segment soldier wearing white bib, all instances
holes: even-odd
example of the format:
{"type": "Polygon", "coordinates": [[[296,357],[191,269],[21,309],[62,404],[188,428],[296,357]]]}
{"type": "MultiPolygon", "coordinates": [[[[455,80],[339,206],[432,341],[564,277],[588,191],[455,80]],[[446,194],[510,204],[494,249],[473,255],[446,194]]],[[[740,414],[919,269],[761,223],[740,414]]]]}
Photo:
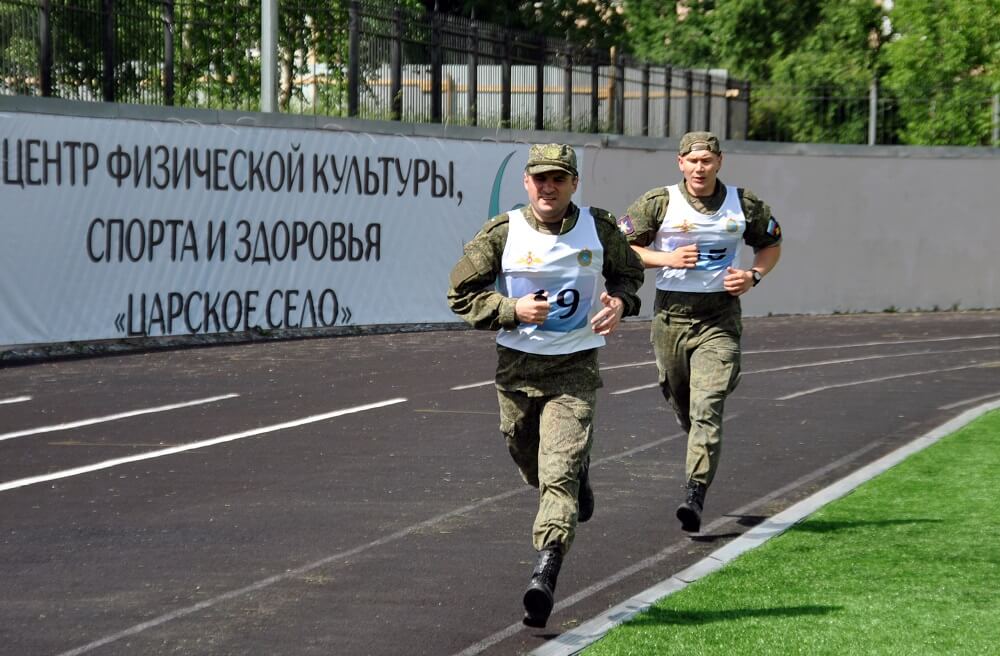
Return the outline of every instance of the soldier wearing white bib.
{"type": "Polygon", "coordinates": [[[532,540],[538,556],[523,598],[525,625],[544,628],[553,607],[557,575],[574,539],[577,523],[587,521],[594,511],[594,496],[588,480],[596,391],[601,385],[596,352],[624,316],[637,315],[641,303],[637,293],[644,279],[643,266],[607,211],[595,208],[579,208],[570,201],[578,185],[576,154],[569,145],[532,145],[523,178],[530,205],[492,218],[465,247],[465,252],[452,271],[448,298],[451,309],[474,327],[496,331],[498,361],[496,377],[501,430],[510,453],[526,483],[539,489],[538,511],[533,525],[532,540]]]}
{"type": "Polygon", "coordinates": [[[724,400],[738,385],[740,373],[740,339],[742,331],[740,296],[756,286],[777,264],[781,250],[781,230],[769,207],[748,190],[725,185],[717,178],[723,158],[718,138],[709,132],[690,132],[681,138],[677,160],[684,182],[650,190],[635,201],[617,223],[647,268],[657,268],[656,295],[651,334],[662,393],[674,410],[680,424],[688,434],[684,501],[675,510],[683,531],[699,532],[706,493],[720,462],[724,400]],[[739,268],[739,249],[744,242],[754,250],[753,264],[747,269],[739,268]]]}

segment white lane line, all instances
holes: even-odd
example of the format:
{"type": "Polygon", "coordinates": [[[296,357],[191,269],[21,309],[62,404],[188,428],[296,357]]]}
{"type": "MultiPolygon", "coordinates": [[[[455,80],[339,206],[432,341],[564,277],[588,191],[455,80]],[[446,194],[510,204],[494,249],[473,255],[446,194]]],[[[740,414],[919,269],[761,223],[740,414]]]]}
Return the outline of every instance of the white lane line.
{"type": "MultiPolygon", "coordinates": [[[[748,551],[779,535],[828,504],[841,498],[851,491],[913,455],[963,427],[989,411],[1000,408],[1000,402],[994,402],[970,410],[821,490],[759,524],[690,567],[659,583],[607,611],[602,615],[581,624],[530,652],[530,656],[573,656],[602,637],[610,630],[646,610],[660,600],[713,572],[748,551]]],[[[709,526],[720,523],[721,518],[709,526]]],[[[739,510],[731,514],[742,514],[739,510]]]]}
{"type": "Polygon", "coordinates": [[[985,347],[939,351],[927,350],[902,353],[866,356],[854,358],[838,359],[791,365],[748,371],[743,373],[750,374],[770,373],[795,369],[851,363],[863,361],[923,355],[939,355],[971,352],[1000,349],[1000,345],[993,347],[985,347]]]}
{"type": "Polygon", "coordinates": [[[468,389],[476,388],[494,384],[495,380],[485,381],[479,382],[456,386],[450,388],[451,391],[458,391],[468,389]]]}
{"type": "Polygon", "coordinates": [[[313,562],[260,580],[241,588],[227,592],[193,605],[181,608],[84,645],[62,653],[56,656],[78,656],[103,646],[140,633],[146,630],[189,615],[216,605],[222,602],[287,581],[334,562],[348,558],[373,548],[387,544],[432,527],[451,518],[471,513],[479,508],[526,492],[535,488],[524,486],[490,497],[484,498],[467,505],[431,518],[372,541],[340,552],[335,553],[313,562]]]}
{"type": "Polygon", "coordinates": [[[979,335],[957,336],[911,340],[889,341],[879,341],[833,345],[826,345],[759,350],[755,351],[744,351],[744,354],[756,354],[779,353],[819,350],[829,350],[841,348],[860,348],[878,346],[888,346],[943,342],[948,341],[957,341],[995,338],[1000,338],[1000,334],[977,334],[979,335]]]}
{"type": "Polygon", "coordinates": [[[649,360],[645,361],[600,367],[600,371],[606,371],[624,368],[643,366],[655,365],[655,360],[649,360]]]}
{"type": "MultiPolygon", "coordinates": [[[[771,373],[796,369],[847,364],[861,361],[885,359],[901,357],[909,357],[921,355],[937,355],[961,353],[989,350],[995,350],[1000,347],[980,347],[968,349],[959,349],[947,351],[917,351],[898,354],[863,356],[855,358],[850,358],[819,361],[761,369],[744,371],[741,375],[745,376],[766,373],[771,373]]],[[[621,389],[610,393],[612,395],[621,395],[643,390],[660,387],[657,382],[644,385],[621,389]]],[[[787,400],[783,398],[777,400],[787,400]]]]}
{"type": "Polygon", "coordinates": [[[15,397],[0,399],[0,405],[6,404],[10,404],[24,402],[29,401],[33,398],[30,396],[22,396],[18,397],[15,397]]]}
{"type": "Polygon", "coordinates": [[[777,398],[778,401],[784,401],[828,390],[873,383],[902,378],[948,372],[990,366],[996,363],[979,363],[975,364],[954,367],[921,371],[848,382],[823,386],[797,392],[777,398]]]}
{"type": "Polygon", "coordinates": [[[980,396],[963,400],[953,403],[937,407],[940,410],[948,410],[986,400],[1000,398],[1000,391],[980,396]]]}
{"type": "MultiPolygon", "coordinates": [[[[753,355],[821,350],[833,350],[845,348],[857,348],[893,345],[904,345],[962,340],[1000,338],[1000,334],[983,334],[958,337],[950,337],[895,341],[881,341],[834,345],[827,345],[743,351],[743,355],[753,355]]],[[[655,365],[655,360],[600,367],[601,372],[615,369],[655,365]]],[[[493,380],[489,380],[452,387],[450,390],[457,391],[495,384],[493,380]]],[[[657,383],[625,389],[611,394],[622,394],[657,387],[657,383]]],[[[857,359],[873,359],[881,357],[901,357],[894,355],[871,356],[857,359]]],[[[766,371],[777,371],[782,369],[774,369],[744,373],[762,373],[766,371]]],[[[793,365],[786,368],[804,367],[812,365],[793,365]]],[[[998,346],[972,350],[988,350],[1000,347],[998,346]]]]}
{"type": "Polygon", "coordinates": [[[621,395],[630,393],[642,390],[650,389],[659,387],[659,383],[652,383],[648,384],[619,390],[610,393],[610,395],[621,395]]]}
{"type": "Polygon", "coordinates": [[[31,435],[70,429],[131,417],[166,411],[238,397],[238,393],[229,394],[211,397],[180,403],[131,411],[100,417],[92,418],[71,422],[11,432],[0,434],[0,441],[31,435]]]}
{"type": "Polygon", "coordinates": [[[310,424],[340,416],[369,410],[408,401],[404,397],[330,412],[232,434],[192,443],[110,460],[62,471],[12,481],[0,484],[0,492],[39,483],[65,478],[134,462],[156,458],[212,446],[223,443],[310,424]]]}
{"type": "MultiPolygon", "coordinates": [[[[268,587],[305,574],[313,570],[425,530],[455,517],[468,514],[482,507],[535,490],[528,486],[520,486],[496,495],[484,498],[462,507],[449,511],[370,542],[330,555],[319,560],[258,581],[239,589],[233,590],[191,606],[184,607],[58,655],[63,656],[78,656],[108,644],[216,605],[224,601],[268,587]]],[[[680,432],[594,461],[592,466],[623,459],[683,436],[680,432]]]]}

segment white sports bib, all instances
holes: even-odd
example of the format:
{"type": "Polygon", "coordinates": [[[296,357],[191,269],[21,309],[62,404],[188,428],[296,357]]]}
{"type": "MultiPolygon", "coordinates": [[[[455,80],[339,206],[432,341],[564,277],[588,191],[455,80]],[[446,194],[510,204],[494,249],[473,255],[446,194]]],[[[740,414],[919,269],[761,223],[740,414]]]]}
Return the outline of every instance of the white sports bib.
{"type": "Polygon", "coordinates": [[[706,292],[724,291],[723,283],[727,268],[737,262],[746,224],[746,220],[739,201],[737,187],[726,186],[726,197],[720,209],[712,215],[703,214],[692,208],[676,184],[668,187],[669,201],[659,230],[656,235],[653,246],[657,251],[672,251],[685,245],[696,244],[699,250],[697,265],[692,269],[661,268],[657,273],[656,288],[667,291],[706,292]]]}
{"type": "Polygon", "coordinates": [[[496,341],[503,346],[530,353],[548,355],[566,354],[603,346],[605,339],[594,333],[589,323],[592,316],[602,307],[599,298],[602,287],[603,247],[598,237],[595,221],[588,208],[583,207],[573,229],[562,235],[543,234],[532,228],[519,209],[509,212],[509,230],[502,257],[502,270],[497,287],[508,297],[517,298],[543,290],[547,292],[551,307],[547,320],[541,325],[523,324],[511,330],[500,329],[496,341]]]}

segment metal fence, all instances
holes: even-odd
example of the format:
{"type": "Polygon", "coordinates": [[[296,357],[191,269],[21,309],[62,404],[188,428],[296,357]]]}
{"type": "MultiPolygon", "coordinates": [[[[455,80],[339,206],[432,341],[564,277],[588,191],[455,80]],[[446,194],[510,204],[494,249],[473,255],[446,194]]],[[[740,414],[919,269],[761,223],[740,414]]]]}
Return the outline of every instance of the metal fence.
{"type": "MultiPolygon", "coordinates": [[[[748,84],[728,78],[724,71],[688,70],[653,64],[464,18],[432,12],[417,13],[383,2],[302,0],[279,2],[278,33],[278,107],[281,112],[526,129],[547,129],[657,136],[679,135],[690,129],[711,129],[732,138],[746,138],[749,105],[748,84]]],[[[48,96],[81,100],[245,110],[261,108],[261,2],[211,2],[204,0],[0,0],[0,93],[48,96]]]]}
{"type": "MultiPolygon", "coordinates": [[[[0,0],[0,94],[48,96],[81,100],[255,111],[272,106],[286,113],[523,129],[543,129],[673,137],[693,129],[710,129],[727,138],[820,143],[881,143],[920,142],[907,132],[906,114],[934,112],[926,97],[906,99],[845,86],[828,89],[757,86],[731,78],[723,70],[685,69],[577,46],[571,42],[435,12],[415,12],[381,0],[280,0],[273,60],[263,50],[261,0],[0,0]],[[275,62],[276,101],[262,103],[262,63],[275,62]]],[[[1000,113],[996,96],[968,100],[968,121],[939,123],[938,134],[920,136],[932,143],[997,144],[1000,113]]]]}

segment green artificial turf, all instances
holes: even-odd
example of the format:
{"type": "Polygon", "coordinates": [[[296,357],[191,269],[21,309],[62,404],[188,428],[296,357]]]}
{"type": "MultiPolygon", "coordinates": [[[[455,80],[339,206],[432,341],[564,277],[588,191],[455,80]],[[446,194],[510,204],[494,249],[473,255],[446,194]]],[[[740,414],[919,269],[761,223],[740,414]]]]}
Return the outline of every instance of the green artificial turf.
{"type": "Polygon", "coordinates": [[[747,553],[711,575],[666,598],[585,650],[584,656],[639,655],[832,654],[1000,654],[1000,411],[993,411],[911,457],[758,548],[747,553]]]}

